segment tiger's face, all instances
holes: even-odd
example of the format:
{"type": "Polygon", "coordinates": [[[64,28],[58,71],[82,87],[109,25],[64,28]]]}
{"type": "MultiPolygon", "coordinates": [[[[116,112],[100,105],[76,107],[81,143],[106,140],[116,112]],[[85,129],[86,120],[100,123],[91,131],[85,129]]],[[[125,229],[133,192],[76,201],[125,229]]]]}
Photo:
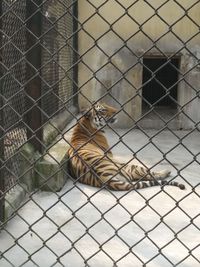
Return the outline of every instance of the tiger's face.
{"type": "Polygon", "coordinates": [[[117,111],[118,110],[104,103],[100,103],[98,102],[91,108],[89,110],[86,114],[88,115],[85,115],[89,118],[91,123],[93,127],[97,129],[102,128],[107,125],[110,124],[115,124],[113,123],[117,122],[117,118],[115,116],[117,111]]]}

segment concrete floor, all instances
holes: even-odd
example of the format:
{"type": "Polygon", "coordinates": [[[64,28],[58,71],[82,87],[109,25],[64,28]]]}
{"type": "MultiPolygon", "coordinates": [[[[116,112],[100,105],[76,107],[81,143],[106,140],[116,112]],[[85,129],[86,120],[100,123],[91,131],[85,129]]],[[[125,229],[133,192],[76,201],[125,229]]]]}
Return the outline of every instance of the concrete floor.
{"type": "MultiPolygon", "coordinates": [[[[177,187],[166,186],[163,191],[158,187],[144,189],[137,192],[112,192],[105,190],[101,190],[81,184],[74,184],[69,180],[60,193],[40,192],[33,195],[28,202],[9,223],[5,229],[0,233],[0,250],[3,254],[0,263],[0,267],[17,266],[30,267],[35,266],[48,267],[52,266],[79,267],[85,266],[98,267],[109,267],[113,266],[126,267],[138,267],[142,266],[155,267],[168,267],[172,266],[189,267],[195,267],[200,266],[200,166],[200,133],[196,131],[191,133],[184,131],[172,133],[168,131],[159,132],[147,130],[145,134],[138,130],[133,130],[128,133],[124,130],[115,130],[117,134],[110,129],[107,134],[110,144],[114,146],[113,151],[119,160],[127,161],[133,158],[133,152],[139,162],[149,166],[155,166],[155,169],[170,169],[172,173],[170,179],[175,178],[186,185],[186,190],[182,191],[177,187]],[[123,137],[119,144],[119,136],[123,137]]],[[[70,137],[68,131],[64,138],[70,137]]],[[[64,148],[66,142],[62,140],[64,148]]]]}

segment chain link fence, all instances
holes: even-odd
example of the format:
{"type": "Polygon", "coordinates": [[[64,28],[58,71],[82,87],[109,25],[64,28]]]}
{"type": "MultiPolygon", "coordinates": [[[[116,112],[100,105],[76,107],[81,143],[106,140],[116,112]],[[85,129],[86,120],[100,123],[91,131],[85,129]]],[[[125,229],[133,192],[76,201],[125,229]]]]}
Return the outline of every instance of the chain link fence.
{"type": "Polygon", "coordinates": [[[53,114],[57,112],[62,107],[67,104],[68,107],[74,103],[72,103],[73,99],[70,100],[70,98],[73,93],[73,70],[71,66],[73,65],[73,7],[72,2],[68,1],[67,6],[66,3],[51,1],[47,1],[43,6],[43,44],[44,50],[42,54],[42,75],[47,83],[42,86],[43,90],[42,101],[42,108],[48,116],[47,116],[46,120],[53,114]],[[66,88],[71,88],[66,93],[66,88]]]}
{"type": "MultiPolygon", "coordinates": [[[[189,1],[171,0],[161,1],[83,0],[79,1],[67,0],[2,0],[0,4],[1,52],[0,137],[0,266],[65,266],[102,266],[147,266],[151,267],[168,266],[194,267],[200,264],[200,241],[199,124],[200,120],[199,103],[200,16],[200,0],[189,1]],[[71,136],[75,126],[80,124],[87,114],[77,111],[90,111],[98,101],[104,102],[117,109],[118,122],[114,125],[108,125],[105,135],[110,145],[108,149],[96,143],[96,148],[104,151],[103,158],[110,159],[110,148],[118,163],[118,173],[125,167],[133,163],[153,171],[168,169],[172,172],[168,183],[176,181],[185,185],[185,190],[166,185],[149,188],[116,192],[105,186],[99,188],[81,183],[82,175],[80,170],[78,177],[74,178],[70,163],[72,160],[66,152],[73,147],[75,155],[80,151],[72,146],[71,136]]],[[[94,171],[96,163],[89,166],[83,161],[86,174],[94,171]]],[[[92,136],[86,143],[92,142],[92,136]]]]}
{"type": "Polygon", "coordinates": [[[3,1],[2,6],[2,12],[3,16],[2,21],[2,46],[1,50],[2,56],[2,68],[1,89],[4,105],[2,112],[3,112],[3,129],[5,133],[4,143],[5,147],[4,154],[7,161],[5,165],[5,174],[7,177],[5,180],[5,187],[8,188],[14,181],[14,177],[19,175],[19,171],[18,164],[16,164],[17,159],[14,155],[14,152],[19,145],[26,141],[26,130],[22,121],[21,118],[25,110],[25,99],[24,92],[25,74],[26,76],[25,67],[26,64],[22,55],[25,51],[26,47],[25,28],[23,24],[26,14],[26,5],[25,1],[16,3],[14,13],[10,9],[9,3],[3,1]],[[12,159],[9,157],[13,155],[12,159]]]}

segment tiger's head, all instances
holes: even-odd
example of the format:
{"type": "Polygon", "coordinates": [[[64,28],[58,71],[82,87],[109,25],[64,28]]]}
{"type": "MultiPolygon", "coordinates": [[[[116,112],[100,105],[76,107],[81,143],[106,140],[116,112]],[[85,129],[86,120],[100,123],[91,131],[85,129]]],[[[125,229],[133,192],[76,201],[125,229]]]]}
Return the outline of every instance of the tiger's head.
{"type": "Polygon", "coordinates": [[[113,124],[116,122],[117,122],[117,118],[115,116],[118,110],[104,103],[97,102],[96,104],[95,104],[91,107],[87,109],[84,116],[88,119],[89,119],[92,126],[97,129],[102,128],[103,128],[108,125],[113,124]]]}

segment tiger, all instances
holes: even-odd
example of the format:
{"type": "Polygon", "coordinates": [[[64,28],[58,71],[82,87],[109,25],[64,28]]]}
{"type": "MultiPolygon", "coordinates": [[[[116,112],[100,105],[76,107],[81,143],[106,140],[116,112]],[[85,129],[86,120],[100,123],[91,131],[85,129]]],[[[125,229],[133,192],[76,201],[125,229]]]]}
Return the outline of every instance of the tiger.
{"type": "Polygon", "coordinates": [[[186,186],[175,181],[169,181],[163,180],[169,176],[170,176],[170,171],[166,170],[155,172],[149,168],[130,163],[128,164],[117,161],[114,157],[105,134],[105,128],[114,124],[117,120],[116,116],[118,112],[117,108],[112,107],[105,103],[97,102],[84,111],[72,130],[70,145],[70,149],[68,151],[69,168],[72,178],[84,184],[100,188],[101,187],[105,187],[108,189],[118,191],[125,191],[141,189],[147,187],[169,185],[179,187],[182,191],[186,186]]]}

